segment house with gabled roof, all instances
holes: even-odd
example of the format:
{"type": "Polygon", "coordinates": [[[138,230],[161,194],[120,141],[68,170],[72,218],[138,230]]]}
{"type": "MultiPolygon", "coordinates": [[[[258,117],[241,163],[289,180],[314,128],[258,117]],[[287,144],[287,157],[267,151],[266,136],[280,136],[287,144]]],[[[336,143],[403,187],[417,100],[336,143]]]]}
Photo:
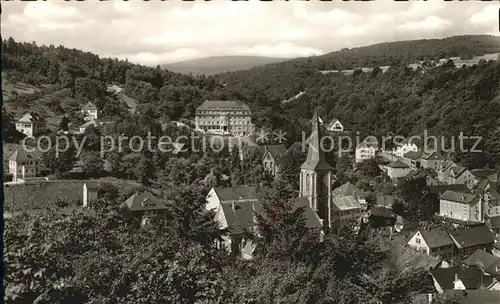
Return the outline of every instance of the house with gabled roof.
{"type": "Polygon", "coordinates": [[[478,196],[476,194],[459,192],[450,190],[446,190],[439,198],[440,202],[440,208],[439,215],[445,218],[449,218],[465,222],[481,222],[484,220],[483,216],[482,203],[482,199],[478,196]]]}
{"type": "Polygon", "coordinates": [[[34,148],[22,147],[16,149],[13,154],[9,158],[9,172],[13,177],[13,181],[20,181],[32,178],[43,176],[49,173],[46,167],[43,162],[42,154],[34,148]]]}
{"type": "Polygon", "coordinates": [[[448,183],[453,184],[464,184],[470,186],[474,185],[475,179],[475,178],[468,169],[462,166],[458,165],[454,166],[450,169],[448,179],[448,183]]]}
{"type": "Polygon", "coordinates": [[[467,267],[461,266],[453,266],[455,267],[441,268],[435,268],[430,270],[430,273],[434,281],[434,285],[437,291],[440,293],[453,290],[488,290],[489,287],[495,283],[494,277],[486,274],[477,266],[471,266],[467,267]]]}
{"type": "Polygon", "coordinates": [[[167,213],[168,207],[149,191],[142,192],[136,192],[129,197],[121,206],[127,209],[135,216],[140,217],[142,227],[148,227],[152,225],[154,218],[166,223],[167,213]]]}
{"type": "Polygon", "coordinates": [[[448,190],[463,193],[472,193],[471,191],[466,185],[462,184],[447,184],[445,185],[433,185],[429,186],[429,189],[431,193],[439,196],[441,195],[448,190]]]}
{"type": "Polygon", "coordinates": [[[327,125],[325,126],[327,131],[331,131],[340,132],[344,131],[344,127],[341,122],[337,119],[332,119],[329,123],[325,124],[327,125]]]}
{"type": "Polygon", "coordinates": [[[418,151],[415,151],[411,150],[407,152],[403,154],[403,155],[401,158],[402,161],[408,165],[411,169],[415,170],[420,169],[420,160],[421,152],[417,150],[418,151]]]}
{"type": "Polygon", "coordinates": [[[401,178],[404,178],[410,171],[411,170],[409,166],[403,162],[399,160],[395,160],[395,161],[390,162],[386,165],[382,166],[382,168],[386,173],[392,181],[396,181],[401,178]]]}
{"type": "Polygon", "coordinates": [[[452,184],[449,180],[450,170],[454,167],[459,166],[453,161],[448,159],[444,159],[446,160],[441,161],[438,168],[437,173],[437,177],[440,182],[447,184],[452,184]]]}
{"type": "Polygon", "coordinates": [[[461,256],[468,256],[478,249],[486,251],[491,251],[492,247],[494,243],[494,236],[487,226],[483,225],[479,225],[479,226],[463,228],[455,231],[450,232],[450,236],[454,242],[461,256]]]}
{"type": "Polygon", "coordinates": [[[367,195],[366,192],[363,191],[350,182],[349,181],[336,188],[332,191],[332,196],[335,197],[344,197],[351,196],[358,201],[362,208],[366,208],[367,207],[367,203],[366,199],[367,195]]]}
{"type": "Polygon", "coordinates": [[[98,119],[98,110],[97,106],[93,103],[89,101],[88,103],[84,105],[81,109],[81,111],[84,115],[84,119],[85,121],[89,121],[98,119]]]}
{"type": "Polygon", "coordinates": [[[439,151],[435,151],[429,150],[431,151],[424,151],[420,157],[420,161],[421,167],[435,169],[433,170],[437,171],[441,162],[445,159],[443,155],[439,151]]]}
{"type": "MultiPolygon", "coordinates": [[[[232,254],[243,257],[245,259],[251,259],[256,248],[256,244],[250,239],[246,237],[248,233],[258,233],[256,229],[257,221],[256,214],[262,214],[262,203],[258,200],[256,189],[252,187],[231,187],[229,188],[213,187],[207,196],[207,202],[206,209],[211,210],[215,212],[215,219],[219,224],[220,229],[225,229],[228,233],[218,244],[218,248],[225,248],[232,254]]],[[[292,203],[292,209],[304,207],[304,213],[306,224],[308,228],[321,230],[322,223],[317,214],[310,206],[308,198],[297,198],[292,203]]]]}
{"type": "Polygon", "coordinates": [[[419,178],[425,178],[426,182],[426,183],[428,186],[432,186],[439,185],[439,181],[435,178],[429,174],[424,171],[420,170],[412,170],[403,178],[408,181],[411,180],[413,180],[419,178]]]}
{"type": "Polygon", "coordinates": [[[447,232],[441,229],[434,229],[430,230],[420,230],[415,232],[408,242],[408,245],[416,250],[425,252],[428,255],[436,256],[440,256],[445,259],[450,258],[455,256],[456,252],[456,247],[453,241],[447,232]]]}
{"type": "Polygon", "coordinates": [[[287,151],[284,145],[268,145],[270,146],[265,146],[265,150],[263,160],[263,165],[264,171],[271,175],[271,176],[276,177],[279,173],[279,168],[278,161],[286,152],[287,151]]]}
{"type": "Polygon", "coordinates": [[[485,273],[495,276],[500,276],[500,258],[496,257],[492,254],[480,249],[479,249],[460,262],[464,265],[471,266],[481,266],[485,273]]]}
{"type": "Polygon", "coordinates": [[[375,158],[376,157],[376,153],[378,150],[378,143],[374,141],[370,141],[365,139],[365,140],[356,146],[355,153],[355,159],[356,163],[359,163],[369,159],[375,158]]]}
{"type": "Polygon", "coordinates": [[[28,136],[32,137],[44,132],[47,130],[46,125],[45,119],[38,114],[34,112],[29,112],[16,121],[16,130],[23,133],[28,136]]]}
{"type": "Polygon", "coordinates": [[[418,147],[414,142],[410,141],[410,138],[405,138],[404,140],[398,143],[397,142],[397,147],[393,150],[393,154],[401,158],[404,157],[405,154],[409,152],[413,152],[417,153],[418,151],[418,147]]]}

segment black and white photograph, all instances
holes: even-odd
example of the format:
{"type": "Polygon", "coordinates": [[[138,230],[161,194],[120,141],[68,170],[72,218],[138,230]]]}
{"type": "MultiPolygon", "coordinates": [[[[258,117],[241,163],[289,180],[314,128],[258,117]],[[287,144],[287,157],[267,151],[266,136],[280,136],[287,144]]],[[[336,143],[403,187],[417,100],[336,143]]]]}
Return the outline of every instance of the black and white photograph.
{"type": "Polygon", "coordinates": [[[500,304],[500,1],[300,1],[182,1],[98,0],[80,1],[1,1],[1,52],[3,186],[0,195],[3,205],[2,229],[3,302],[9,304],[500,304]]]}

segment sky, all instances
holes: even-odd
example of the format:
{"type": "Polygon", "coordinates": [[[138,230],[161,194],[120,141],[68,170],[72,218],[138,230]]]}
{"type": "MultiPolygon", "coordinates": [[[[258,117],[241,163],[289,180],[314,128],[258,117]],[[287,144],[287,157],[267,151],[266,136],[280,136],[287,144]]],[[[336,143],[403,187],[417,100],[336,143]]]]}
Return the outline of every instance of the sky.
{"type": "Polygon", "coordinates": [[[346,47],[350,48],[388,41],[437,38],[468,34],[482,34],[499,35],[499,15],[500,3],[472,1],[464,2],[446,2],[439,0],[400,2],[387,1],[359,2],[280,1],[266,2],[255,1],[237,2],[218,0],[207,2],[200,1],[184,2],[174,0],[165,2],[119,1],[100,2],[96,1],[77,2],[51,1],[42,2],[2,1],[2,35],[4,39],[11,36],[17,41],[36,41],[38,45],[60,45],[92,52],[102,57],[115,57],[146,65],[155,65],[211,56],[242,55],[281,57],[287,58],[320,55],[346,47]]]}

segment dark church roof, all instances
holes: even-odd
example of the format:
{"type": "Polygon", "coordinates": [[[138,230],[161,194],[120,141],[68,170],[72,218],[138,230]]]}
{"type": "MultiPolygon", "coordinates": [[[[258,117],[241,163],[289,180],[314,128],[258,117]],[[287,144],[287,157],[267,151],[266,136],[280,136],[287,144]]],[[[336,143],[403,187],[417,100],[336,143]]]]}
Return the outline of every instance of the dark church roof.
{"type": "Polygon", "coordinates": [[[325,154],[320,143],[322,136],[322,129],[317,112],[317,110],[315,110],[312,121],[312,132],[310,136],[308,142],[308,152],[306,160],[301,167],[301,169],[330,171],[333,169],[330,164],[326,161],[325,154]]]}

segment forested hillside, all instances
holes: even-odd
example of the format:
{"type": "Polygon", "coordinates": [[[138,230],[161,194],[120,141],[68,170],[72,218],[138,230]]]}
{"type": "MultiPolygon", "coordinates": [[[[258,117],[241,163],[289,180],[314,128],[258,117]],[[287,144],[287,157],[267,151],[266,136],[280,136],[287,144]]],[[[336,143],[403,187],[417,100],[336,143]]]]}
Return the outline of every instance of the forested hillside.
{"type": "MultiPolygon", "coordinates": [[[[500,69],[498,61],[482,62],[470,67],[454,68],[451,63],[436,67],[429,64],[417,71],[405,67],[407,63],[425,59],[435,59],[446,56],[471,56],[500,51],[500,38],[489,36],[459,36],[444,39],[395,42],[336,52],[321,56],[268,65],[238,72],[196,77],[174,73],[157,68],[150,68],[114,59],[101,59],[96,55],[60,46],[37,46],[32,43],[16,43],[12,38],[3,42],[3,66],[11,82],[22,81],[33,85],[52,84],[34,96],[44,95],[48,89],[52,95],[68,98],[46,98],[42,100],[56,114],[67,113],[66,100],[73,100],[72,108],[89,100],[94,101],[107,117],[131,118],[124,104],[105,91],[106,85],[117,83],[125,88],[124,92],[138,102],[136,119],[145,116],[139,121],[149,121],[153,118],[177,119],[183,117],[193,118],[196,107],[205,99],[223,99],[236,98],[247,102],[254,111],[254,122],[260,127],[283,129],[289,139],[288,144],[301,139],[301,132],[310,130],[307,122],[315,106],[319,107],[320,114],[324,119],[339,118],[348,129],[358,131],[363,135],[368,134],[379,136],[388,134],[409,135],[427,130],[438,135],[457,136],[461,130],[466,135],[478,135],[486,137],[481,143],[487,152],[470,155],[455,155],[466,165],[472,167],[494,166],[500,163],[500,150],[498,124],[500,117],[500,69]],[[318,73],[326,59],[342,68],[354,65],[392,65],[386,73],[377,68],[367,74],[357,70],[352,76],[318,73]],[[281,101],[302,91],[307,92],[292,102],[281,105],[281,101]]],[[[8,111],[14,104],[28,111],[32,96],[21,96],[5,104],[8,111]]]]}
{"type": "Polygon", "coordinates": [[[210,75],[225,72],[245,70],[254,67],[291,60],[288,58],[278,58],[258,56],[215,56],[213,57],[202,58],[162,65],[162,67],[171,71],[179,73],[198,75],[210,75]]]}

